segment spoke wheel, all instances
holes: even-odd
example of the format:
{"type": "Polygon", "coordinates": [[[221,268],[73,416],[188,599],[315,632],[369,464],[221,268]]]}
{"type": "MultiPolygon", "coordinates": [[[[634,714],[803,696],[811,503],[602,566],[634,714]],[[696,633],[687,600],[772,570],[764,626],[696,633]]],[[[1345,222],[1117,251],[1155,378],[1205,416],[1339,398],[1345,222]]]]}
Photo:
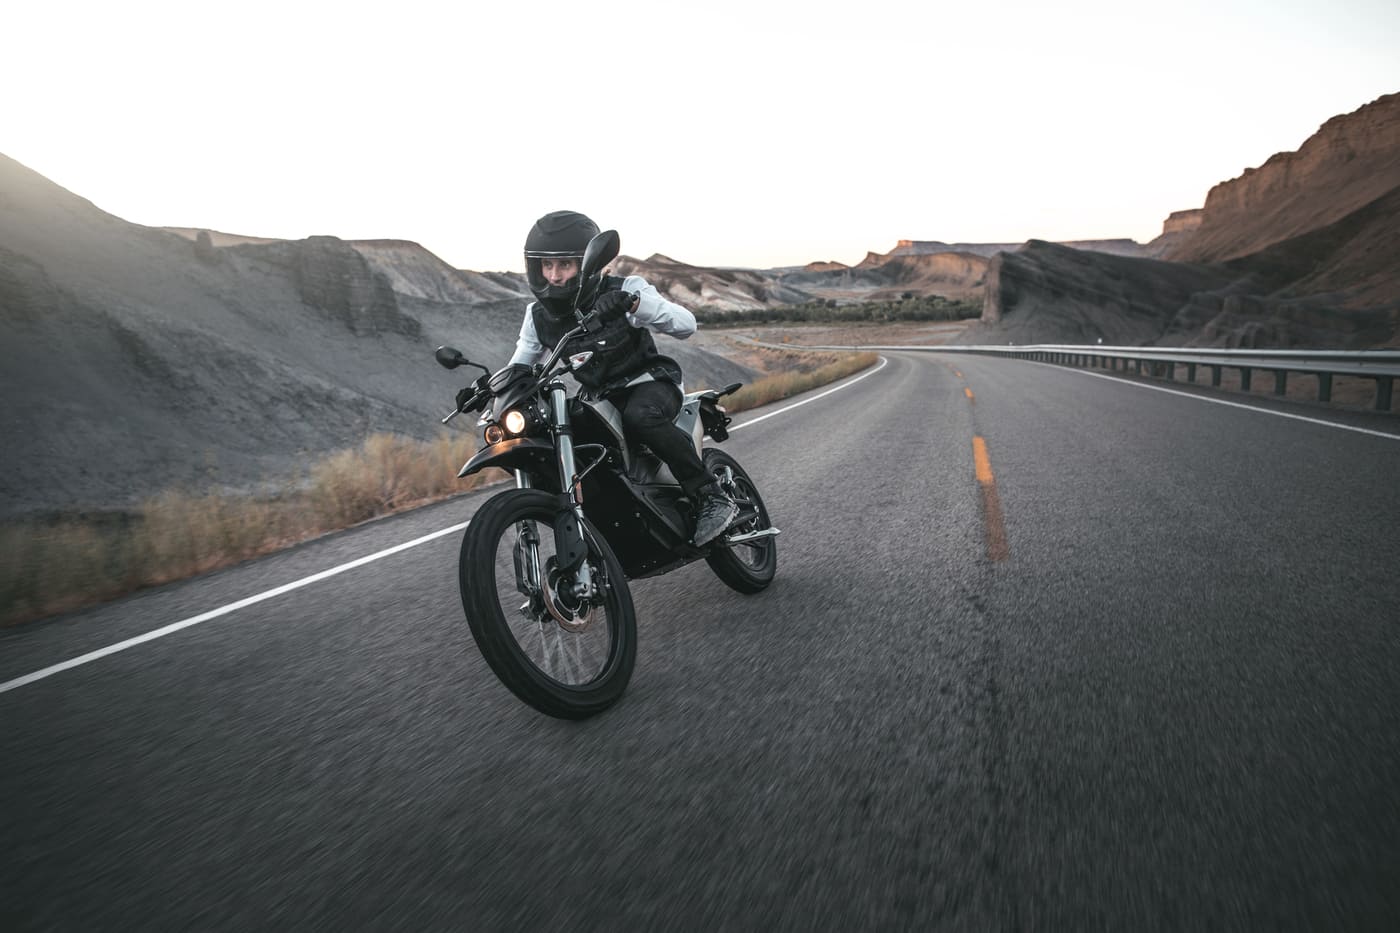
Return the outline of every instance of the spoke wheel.
{"type": "MultiPolygon", "coordinates": [[[[719,578],[736,591],[748,594],[756,593],[766,588],[775,576],[777,564],[777,537],[766,537],[734,545],[715,544],[706,560],[719,578]]],[[[708,472],[717,478],[742,509],[740,520],[724,533],[723,538],[772,527],[766,508],[755,484],[735,459],[724,451],[707,447],[702,456],[708,472]]]]}
{"type": "Polygon", "coordinates": [[[475,514],[464,535],[459,566],[461,594],[468,623],[484,658],[503,683],[524,702],[549,715],[571,719],[587,718],[609,707],[621,697],[633,670],[636,642],[635,615],[625,575],[604,539],[586,524],[587,563],[594,587],[591,597],[578,593],[575,574],[558,571],[553,526],[559,499],[540,490],[515,489],[494,496],[475,514]]]}

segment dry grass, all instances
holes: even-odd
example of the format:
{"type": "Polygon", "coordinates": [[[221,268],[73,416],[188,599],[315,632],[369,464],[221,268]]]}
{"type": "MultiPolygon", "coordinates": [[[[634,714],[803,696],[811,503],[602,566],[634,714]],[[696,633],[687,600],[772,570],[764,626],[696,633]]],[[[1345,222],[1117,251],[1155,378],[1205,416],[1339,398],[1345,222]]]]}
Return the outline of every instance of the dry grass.
{"type": "MultiPolygon", "coordinates": [[[[838,355],[821,354],[827,362],[821,362],[813,368],[797,369],[766,376],[748,384],[723,400],[724,407],[732,413],[754,408],[798,394],[848,376],[875,364],[879,358],[873,353],[849,353],[838,355]]],[[[796,352],[788,355],[796,357],[812,357],[817,354],[796,352]]]]}
{"type": "Polygon", "coordinates": [[[308,482],[270,497],[169,492],[152,499],[131,513],[69,516],[0,526],[0,624],[12,624],[114,597],[130,591],[230,565],[324,533],[480,486],[492,476],[455,477],[459,467],[476,449],[471,439],[460,436],[425,443],[394,435],[376,434],[354,449],[338,452],[312,467],[308,482]]]}
{"type": "MultiPolygon", "coordinates": [[[[418,506],[478,487],[504,475],[495,470],[458,480],[457,471],[476,449],[474,438],[458,435],[427,443],[389,434],[375,434],[357,448],[336,452],[313,466],[306,481],[270,496],[166,492],[131,512],[69,515],[0,526],[0,625],[15,624],[114,598],[126,593],[230,565],[376,517],[418,506]]],[[[788,370],[761,378],[725,400],[727,410],[739,411],[781,399],[847,376],[876,362],[873,354],[818,354],[799,352],[770,354],[765,367],[788,370]]]]}

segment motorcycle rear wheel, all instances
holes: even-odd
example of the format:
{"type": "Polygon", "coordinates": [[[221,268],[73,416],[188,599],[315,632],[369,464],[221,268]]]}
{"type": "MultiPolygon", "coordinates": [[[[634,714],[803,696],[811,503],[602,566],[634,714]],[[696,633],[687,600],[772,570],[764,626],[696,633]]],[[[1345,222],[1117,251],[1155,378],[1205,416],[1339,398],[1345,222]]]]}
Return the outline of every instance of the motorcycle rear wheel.
{"type": "MultiPolygon", "coordinates": [[[[776,537],[766,537],[749,542],[726,546],[717,543],[706,558],[713,571],[728,587],[745,594],[754,594],[766,588],[775,576],[777,564],[776,537]]],[[[702,454],[707,472],[719,479],[728,492],[751,517],[741,520],[725,532],[726,536],[765,529],[772,526],[766,508],[756,486],[738,461],[724,451],[707,447],[702,454]],[[725,483],[726,469],[733,476],[732,486],[725,483]]]]}
{"type": "Polygon", "coordinates": [[[583,719],[604,711],[620,699],[630,679],[636,656],[635,612],[624,572],[605,540],[589,524],[584,527],[588,564],[600,594],[591,609],[554,586],[556,574],[550,572],[555,552],[553,522],[558,510],[558,497],[536,489],[512,489],[496,495],[480,508],[464,533],[459,562],[459,583],[464,610],[475,641],[495,675],[521,700],[547,715],[565,719],[583,719]],[[526,556],[532,548],[537,552],[538,586],[531,579],[526,556]],[[562,625],[555,611],[568,617],[562,625]]]}

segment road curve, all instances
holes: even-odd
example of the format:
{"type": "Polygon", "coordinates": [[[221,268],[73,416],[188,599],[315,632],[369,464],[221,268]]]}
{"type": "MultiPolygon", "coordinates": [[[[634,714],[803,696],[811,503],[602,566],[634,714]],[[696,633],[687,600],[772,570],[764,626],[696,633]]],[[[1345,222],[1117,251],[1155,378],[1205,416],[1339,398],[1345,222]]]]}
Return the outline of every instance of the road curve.
{"type": "MultiPolygon", "coordinates": [[[[458,535],[450,534],[0,693],[1,923],[6,930],[116,928],[779,928],[1390,927],[1400,924],[1400,628],[1400,587],[1394,571],[1400,440],[1228,406],[1035,363],[903,352],[854,385],[737,430],[726,446],[761,484],[781,537],[779,578],[766,593],[745,598],[722,587],[703,563],[635,586],[641,646],[630,692],[612,712],[580,725],[547,720],[517,702],[491,677],[462,622],[454,577],[458,535]]],[[[0,635],[0,684],[466,521],[488,492],[358,527],[255,562],[0,635]]],[[[1394,417],[1306,414],[1400,436],[1394,417]]]]}

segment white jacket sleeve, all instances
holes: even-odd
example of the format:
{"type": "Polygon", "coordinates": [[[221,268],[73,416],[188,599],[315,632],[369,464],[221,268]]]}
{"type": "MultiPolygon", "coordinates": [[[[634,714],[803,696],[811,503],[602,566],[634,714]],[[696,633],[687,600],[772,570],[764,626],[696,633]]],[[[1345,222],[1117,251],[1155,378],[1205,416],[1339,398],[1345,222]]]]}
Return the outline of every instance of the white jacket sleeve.
{"type": "Polygon", "coordinates": [[[515,352],[508,363],[517,364],[532,365],[544,358],[548,351],[539,340],[534,323],[531,305],[527,307],[517,341],[515,352]]]}
{"type": "Polygon", "coordinates": [[[680,339],[686,339],[696,331],[697,324],[693,314],[686,308],[667,299],[641,276],[632,275],[625,278],[622,289],[639,296],[638,308],[628,316],[629,323],[680,339]]]}

